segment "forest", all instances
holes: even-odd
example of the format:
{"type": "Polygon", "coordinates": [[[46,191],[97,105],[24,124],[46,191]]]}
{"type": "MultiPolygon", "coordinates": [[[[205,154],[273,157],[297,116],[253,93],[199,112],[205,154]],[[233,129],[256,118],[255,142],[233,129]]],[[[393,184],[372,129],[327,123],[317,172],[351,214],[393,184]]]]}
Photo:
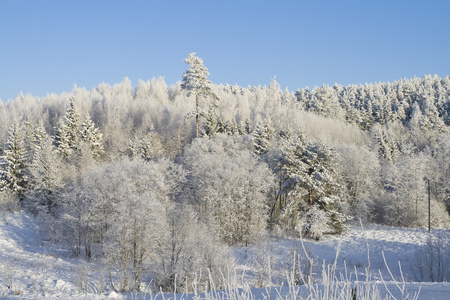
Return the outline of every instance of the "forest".
{"type": "Polygon", "coordinates": [[[206,286],[233,262],[229,250],[234,245],[248,246],[272,236],[287,237],[303,237],[319,241],[324,235],[343,235],[351,224],[381,224],[398,227],[422,228],[428,226],[430,209],[430,227],[448,229],[450,224],[450,77],[428,76],[362,85],[306,87],[295,92],[281,88],[275,77],[268,86],[243,87],[211,83],[207,78],[209,74],[201,59],[192,52],[185,61],[188,66],[179,83],[168,86],[163,77],[141,80],[134,86],[128,78],[114,85],[102,83],[91,90],[74,86],[72,91],[39,97],[24,93],[7,103],[0,102],[0,211],[24,210],[40,219],[46,242],[59,245],[86,259],[99,259],[104,263],[111,287],[115,291],[138,291],[150,277],[156,290],[170,291],[176,286],[202,278],[197,284],[206,286]]]}

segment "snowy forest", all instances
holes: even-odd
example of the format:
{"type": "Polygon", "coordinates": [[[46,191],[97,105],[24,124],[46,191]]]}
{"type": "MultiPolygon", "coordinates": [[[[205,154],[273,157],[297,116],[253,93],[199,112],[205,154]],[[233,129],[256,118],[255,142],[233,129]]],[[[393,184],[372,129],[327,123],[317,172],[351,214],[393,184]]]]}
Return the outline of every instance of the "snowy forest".
{"type": "Polygon", "coordinates": [[[328,235],[345,235],[350,224],[380,224],[398,227],[419,228],[428,227],[429,199],[431,228],[449,229],[450,222],[450,77],[427,76],[396,81],[344,86],[338,85],[299,89],[295,92],[283,89],[274,77],[269,86],[245,87],[215,84],[208,80],[209,73],[202,59],[192,52],[186,59],[186,72],[180,75],[180,82],[169,86],[162,77],[132,84],[128,77],[113,85],[102,83],[91,90],[75,86],[72,91],[40,97],[22,94],[7,103],[0,102],[0,211],[23,210],[41,219],[43,241],[60,246],[85,259],[102,261],[111,287],[114,291],[137,291],[151,278],[155,290],[173,291],[174,286],[197,280],[199,285],[206,285],[234,262],[229,247],[251,245],[271,237],[300,237],[318,241],[328,235]]]}

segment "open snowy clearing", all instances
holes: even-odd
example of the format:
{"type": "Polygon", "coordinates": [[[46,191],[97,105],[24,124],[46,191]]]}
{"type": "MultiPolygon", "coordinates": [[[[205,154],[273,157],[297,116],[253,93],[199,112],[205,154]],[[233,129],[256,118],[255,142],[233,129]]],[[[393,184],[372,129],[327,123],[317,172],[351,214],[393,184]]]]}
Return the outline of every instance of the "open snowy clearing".
{"type": "MultiPolygon", "coordinates": [[[[305,240],[303,245],[299,239],[273,239],[264,244],[251,247],[234,248],[238,278],[244,278],[236,284],[245,291],[250,286],[257,286],[255,277],[260,271],[257,262],[261,257],[271,257],[273,271],[270,280],[274,286],[286,285],[285,274],[292,259],[293,253],[301,253],[304,247],[317,264],[313,271],[320,274],[323,264],[333,264],[336,256],[336,249],[340,249],[337,264],[337,274],[345,272],[346,265],[351,281],[359,280],[359,285],[364,287],[365,271],[367,264],[367,244],[370,250],[370,279],[380,290],[381,294],[387,294],[383,278],[389,290],[396,298],[401,299],[401,293],[394,281],[402,281],[398,262],[400,262],[405,281],[406,292],[411,296],[420,291],[418,299],[450,299],[450,283],[433,283],[427,282],[415,283],[415,274],[412,268],[416,259],[415,252],[427,245],[428,233],[426,229],[403,229],[372,225],[363,229],[353,226],[345,236],[327,236],[320,241],[305,240]],[[394,278],[390,274],[385,265],[382,252],[394,278]],[[355,276],[355,265],[359,277],[355,276]]],[[[70,251],[61,249],[43,242],[36,219],[22,212],[4,216],[0,219],[0,298],[5,299],[106,299],[151,298],[150,292],[137,295],[119,294],[111,291],[106,282],[106,273],[93,262],[88,262],[73,256],[70,251]],[[85,277],[89,277],[90,293],[79,292],[85,277]],[[99,295],[95,292],[103,289],[106,291],[99,295]]],[[[265,288],[251,288],[253,298],[266,298],[269,290],[265,288]]],[[[442,244],[448,245],[450,240],[448,231],[433,230],[434,235],[440,235],[442,244]]],[[[289,288],[271,288],[272,298],[289,294],[289,288]]],[[[186,295],[178,294],[177,299],[186,298],[186,295]]],[[[306,293],[304,288],[300,287],[299,294],[306,293]]],[[[164,295],[165,299],[173,298],[173,295],[164,295]]],[[[267,276],[262,283],[266,284],[269,280],[267,276]]],[[[187,298],[194,298],[193,294],[187,298]]]]}

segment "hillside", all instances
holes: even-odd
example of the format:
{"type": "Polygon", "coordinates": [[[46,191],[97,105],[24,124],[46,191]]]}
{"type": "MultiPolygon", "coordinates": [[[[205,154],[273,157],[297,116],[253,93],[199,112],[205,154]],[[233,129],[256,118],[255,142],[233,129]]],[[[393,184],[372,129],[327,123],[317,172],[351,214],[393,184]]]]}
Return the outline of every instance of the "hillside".
{"type": "MultiPolygon", "coordinates": [[[[0,212],[22,211],[25,216],[37,216],[38,244],[69,265],[74,260],[76,274],[87,274],[90,264],[103,283],[99,286],[87,286],[86,276],[72,275],[59,281],[58,285],[76,282],[80,290],[108,288],[118,294],[139,293],[148,288],[169,293],[181,290],[192,292],[210,289],[212,281],[219,291],[230,286],[223,280],[223,269],[249,270],[245,282],[254,287],[280,285],[287,277],[285,272],[291,270],[294,277],[291,286],[302,283],[327,285],[327,279],[323,278],[320,263],[313,268],[313,261],[332,263],[338,238],[343,240],[337,271],[342,272],[343,260],[357,267],[358,278],[365,275],[367,246],[354,224],[362,223],[368,235],[371,279],[382,279],[376,270],[383,269],[382,250],[394,271],[400,259],[407,281],[449,282],[448,254],[444,249],[450,226],[450,141],[448,111],[450,100],[450,79],[435,76],[356,86],[325,86],[291,92],[282,90],[274,79],[269,86],[247,87],[215,85],[205,78],[208,73],[201,59],[190,53],[186,62],[190,65],[181,84],[167,86],[162,78],[140,81],[134,87],[128,79],[115,85],[101,84],[90,91],[76,86],[72,92],[38,98],[24,94],[0,108],[0,137],[4,138],[0,159],[0,212]],[[307,241],[306,254],[291,247],[291,257],[264,254],[298,239],[302,235],[307,241]],[[428,240],[421,229],[429,224],[438,235],[428,240]],[[270,279],[266,279],[268,261],[272,262],[270,279]],[[240,249],[259,249],[253,256],[240,249]],[[254,270],[247,259],[252,259],[260,270],[254,270]],[[299,258],[301,270],[294,267],[299,258]],[[79,260],[86,260],[86,264],[79,267],[79,260]]],[[[391,276],[384,270],[383,279],[391,276]]]]}

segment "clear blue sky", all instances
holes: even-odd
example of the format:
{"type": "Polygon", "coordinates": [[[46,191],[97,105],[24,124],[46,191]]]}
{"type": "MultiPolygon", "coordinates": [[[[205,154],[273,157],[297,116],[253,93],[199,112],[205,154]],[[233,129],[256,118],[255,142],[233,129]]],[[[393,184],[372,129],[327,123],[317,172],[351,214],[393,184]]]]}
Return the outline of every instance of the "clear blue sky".
{"type": "Polygon", "coordinates": [[[274,75],[283,89],[287,86],[291,90],[318,85],[338,83],[342,85],[395,80],[428,74],[437,74],[442,77],[450,75],[450,1],[444,0],[348,1],[344,0],[322,1],[203,0],[183,1],[95,1],[44,1],[0,0],[0,100],[14,99],[22,91],[39,97],[54,92],[71,91],[74,84],[90,89],[102,82],[113,84],[128,76],[134,85],[141,79],[163,76],[168,84],[177,82],[188,67],[183,61],[189,52],[197,52],[211,73],[209,79],[216,83],[237,84],[243,86],[269,84],[274,75]]]}

